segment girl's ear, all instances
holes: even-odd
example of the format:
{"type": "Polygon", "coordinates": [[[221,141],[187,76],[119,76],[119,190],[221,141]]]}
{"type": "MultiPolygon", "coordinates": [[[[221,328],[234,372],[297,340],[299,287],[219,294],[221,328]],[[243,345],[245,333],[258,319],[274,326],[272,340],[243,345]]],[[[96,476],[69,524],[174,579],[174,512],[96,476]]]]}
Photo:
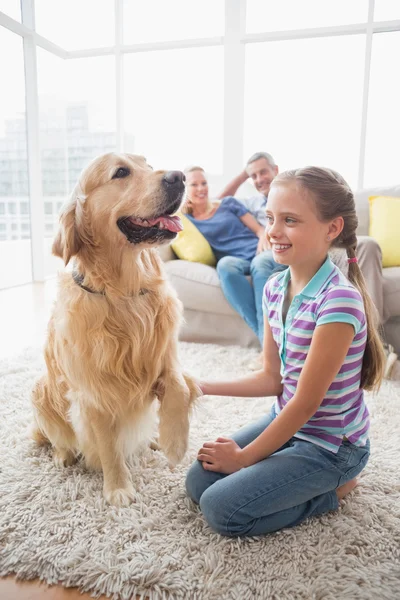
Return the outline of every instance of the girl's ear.
{"type": "Polygon", "coordinates": [[[59,230],[56,237],[53,242],[52,251],[53,254],[63,259],[66,266],[71,258],[77,254],[82,244],[78,232],[76,221],[76,208],[77,198],[73,196],[70,202],[61,214],[60,219],[59,230]]]}
{"type": "Polygon", "coordinates": [[[336,218],[329,224],[328,233],[328,234],[330,241],[331,241],[335,239],[340,235],[343,230],[344,226],[344,221],[343,217],[340,216],[336,218]]]}

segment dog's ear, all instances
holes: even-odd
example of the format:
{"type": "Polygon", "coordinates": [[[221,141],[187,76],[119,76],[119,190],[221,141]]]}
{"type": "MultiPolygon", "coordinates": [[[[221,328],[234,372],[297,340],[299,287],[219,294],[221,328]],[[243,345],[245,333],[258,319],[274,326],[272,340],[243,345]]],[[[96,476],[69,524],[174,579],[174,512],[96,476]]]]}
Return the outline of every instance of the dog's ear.
{"type": "Polygon", "coordinates": [[[73,195],[72,199],[60,215],[59,230],[53,243],[52,252],[55,256],[62,258],[66,266],[72,257],[76,255],[81,247],[82,243],[78,232],[76,220],[76,208],[77,200],[76,195],[73,195]]]}

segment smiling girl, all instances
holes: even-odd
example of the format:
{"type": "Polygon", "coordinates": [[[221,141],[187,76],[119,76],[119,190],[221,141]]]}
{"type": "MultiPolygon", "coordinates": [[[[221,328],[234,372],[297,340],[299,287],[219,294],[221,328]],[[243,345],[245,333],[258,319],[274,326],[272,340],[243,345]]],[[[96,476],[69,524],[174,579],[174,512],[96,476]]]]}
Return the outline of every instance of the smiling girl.
{"type": "Polygon", "coordinates": [[[263,534],[296,525],[305,519],[338,508],[339,501],[358,484],[356,478],[369,459],[369,417],[363,391],[379,388],[385,363],[383,347],[374,325],[374,313],[355,254],[357,221],[353,195],[348,185],[338,173],[324,168],[308,167],[279,174],[272,183],[268,200],[266,233],[271,244],[275,261],[290,266],[287,270],[270,279],[264,288],[263,303],[265,321],[263,369],[246,378],[224,382],[198,382],[204,394],[242,397],[277,396],[270,414],[238,431],[230,438],[220,437],[214,442],[205,442],[187,476],[186,485],[189,496],[199,505],[209,525],[222,535],[238,536],[263,534]],[[346,248],[349,266],[348,280],[328,257],[330,247],[346,248]]]}

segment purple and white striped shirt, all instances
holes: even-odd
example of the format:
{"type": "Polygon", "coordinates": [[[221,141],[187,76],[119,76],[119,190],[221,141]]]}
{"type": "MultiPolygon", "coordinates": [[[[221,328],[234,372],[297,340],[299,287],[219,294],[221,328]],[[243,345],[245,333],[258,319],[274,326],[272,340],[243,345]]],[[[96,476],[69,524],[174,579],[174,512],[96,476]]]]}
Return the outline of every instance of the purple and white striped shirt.
{"type": "Polygon", "coordinates": [[[361,294],[346,278],[328,257],[319,270],[302,291],[294,297],[287,313],[285,324],[282,319],[282,309],[290,277],[290,269],[285,270],[269,280],[264,288],[263,301],[263,310],[268,319],[280,356],[283,391],[274,404],[277,415],[295,394],[297,384],[309,350],[313,333],[316,327],[323,324],[335,322],[344,322],[353,325],[355,334],[344,362],[316,413],[312,417],[294,436],[314,443],[336,453],[344,436],[353,444],[363,446],[368,438],[369,422],[369,414],[364,399],[364,394],[360,386],[362,364],[367,338],[367,331],[365,311],[361,294]]]}

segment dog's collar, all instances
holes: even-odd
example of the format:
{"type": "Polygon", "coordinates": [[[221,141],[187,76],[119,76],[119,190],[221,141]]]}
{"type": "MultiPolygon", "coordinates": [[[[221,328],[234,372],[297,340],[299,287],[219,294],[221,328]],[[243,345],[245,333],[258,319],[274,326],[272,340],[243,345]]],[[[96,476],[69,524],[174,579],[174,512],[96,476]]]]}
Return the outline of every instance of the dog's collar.
{"type": "MultiPolygon", "coordinates": [[[[105,296],[105,291],[97,291],[90,288],[84,285],[83,286],[84,275],[75,271],[72,272],[72,277],[75,283],[84,290],[90,293],[105,296]]],[[[139,290],[139,294],[137,295],[143,295],[149,292],[149,290],[144,288],[143,288],[139,290]]]]}

